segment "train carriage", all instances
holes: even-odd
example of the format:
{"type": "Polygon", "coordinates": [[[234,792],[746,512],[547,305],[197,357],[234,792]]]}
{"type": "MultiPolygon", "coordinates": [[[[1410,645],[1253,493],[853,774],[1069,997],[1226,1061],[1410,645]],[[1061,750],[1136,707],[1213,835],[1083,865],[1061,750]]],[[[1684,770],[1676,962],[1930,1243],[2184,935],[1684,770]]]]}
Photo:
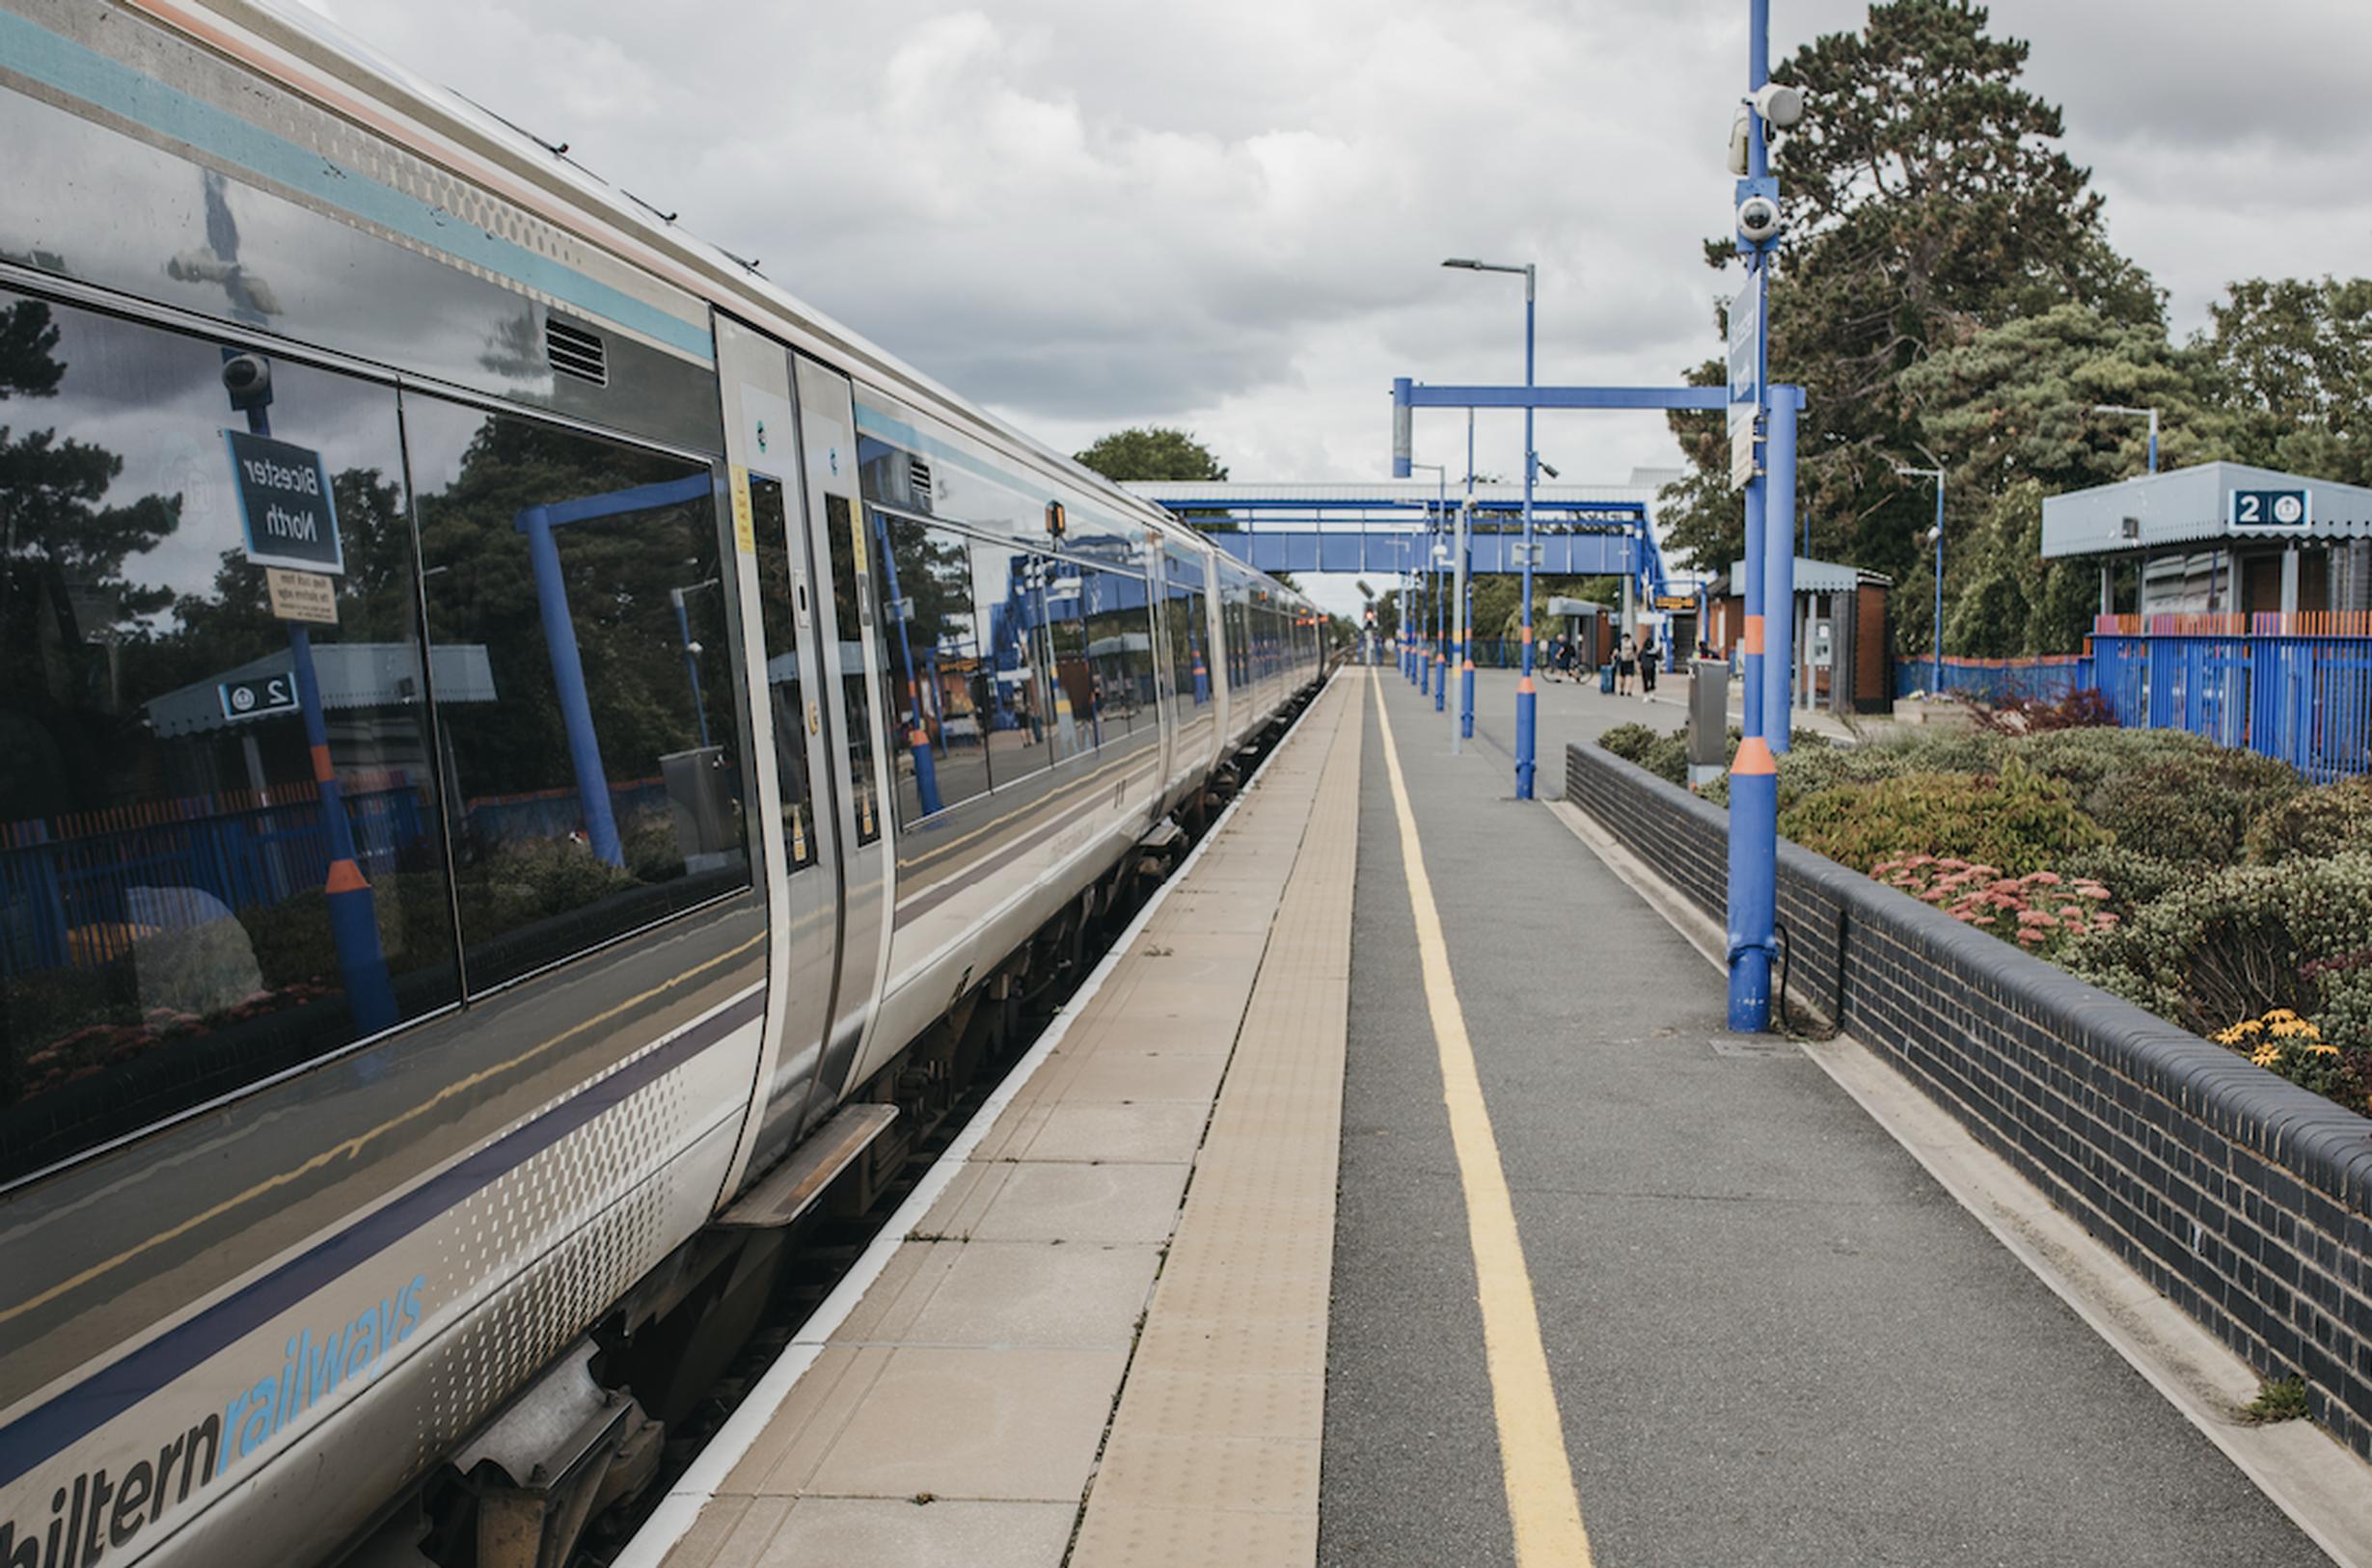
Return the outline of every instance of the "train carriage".
{"type": "MultiPolygon", "coordinates": [[[[531,1558],[641,1476],[753,1310],[794,1226],[833,1174],[885,1164],[1075,952],[1081,930],[1322,671],[1316,612],[1144,503],[1004,426],[492,115],[408,77],[300,13],[244,4],[0,0],[0,1568],[322,1561],[355,1548],[435,1475],[500,1494],[531,1558]]],[[[495,1564],[495,1549],[395,1529],[403,1553],[495,1564]]]]}

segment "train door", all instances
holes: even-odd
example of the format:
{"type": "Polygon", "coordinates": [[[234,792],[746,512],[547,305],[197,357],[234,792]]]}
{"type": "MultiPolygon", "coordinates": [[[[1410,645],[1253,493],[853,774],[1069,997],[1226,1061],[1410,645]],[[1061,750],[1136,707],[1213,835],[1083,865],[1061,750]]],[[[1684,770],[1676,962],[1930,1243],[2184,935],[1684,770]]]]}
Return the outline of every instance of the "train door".
{"type": "Polygon", "coordinates": [[[832,800],[819,671],[828,642],[818,635],[816,574],[809,554],[788,351],[769,337],[722,316],[717,331],[734,532],[744,605],[757,608],[744,621],[760,635],[746,639],[758,756],[771,753],[776,766],[757,769],[756,809],[769,894],[768,1005],[754,1105],[728,1192],[745,1172],[772,1166],[801,1131],[825,1042],[838,946],[839,831],[832,800]]]}
{"type": "Polygon", "coordinates": [[[836,788],[841,868],[841,930],[832,1014],[815,1088],[828,1100],[836,1096],[859,1052],[887,960],[893,851],[880,643],[859,478],[853,395],[848,378],[815,362],[793,355],[809,551],[818,570],[816,646],[824,650],[822,690],[833,738],[828,761],[836,788]]]}

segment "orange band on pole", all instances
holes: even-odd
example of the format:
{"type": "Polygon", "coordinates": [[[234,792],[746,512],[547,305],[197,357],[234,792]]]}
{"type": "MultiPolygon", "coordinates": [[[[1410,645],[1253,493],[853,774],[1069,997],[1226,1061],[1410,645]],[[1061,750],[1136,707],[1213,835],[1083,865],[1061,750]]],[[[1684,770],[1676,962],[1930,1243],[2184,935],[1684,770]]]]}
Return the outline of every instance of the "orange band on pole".
{"type": "Polygon", "coordinates": [[[335,778],[330,753],[326,744],[317,744],[311,747],[313,765],[316,782],[327,782],[335,778]]]}
{"type": "Polygon", "coordinates": [[[1764,739],[1759,736],[1746,738],[1741,742],[1731,768],[1731,775],[1769,775],[1777,773],[1775,759],[1764,739]]]}
{"type": "Polygon", "coordinates": [[[1742,651],[1748,655],[1761,656],[1765,650],[1764,618],[1761,614],[1749,614],[1744,617],[1742,651]]]}
{"type": "Polygon", "coordinates": [[[1525,624],[1521,629],[1521,642],[1530,643],[1534,641],[1534,627],[1525,624]]]}
{"type": "Polygon", "coordinates": [[[341,859],[330,863],[325,881],[325,892],[333,894],[350,892],[367,889],[368,884],[355,862],[350,859],[341,859]]]}
{"type": "Polygon", "coordinates": [[[1518,694],[1527,694],[1535,692],[1536,689],[1531,677],[1527,675],[1519,678],[1518,694]]]}

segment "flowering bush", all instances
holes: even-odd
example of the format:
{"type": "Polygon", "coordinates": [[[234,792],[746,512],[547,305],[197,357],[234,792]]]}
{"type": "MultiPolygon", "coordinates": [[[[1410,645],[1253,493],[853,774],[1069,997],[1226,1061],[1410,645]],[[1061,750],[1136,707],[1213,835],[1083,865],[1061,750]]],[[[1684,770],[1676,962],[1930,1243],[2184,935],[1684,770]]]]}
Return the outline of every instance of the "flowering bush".
{"type": "Polygon", "coordinates": [[[1781,808],[1780,834],[1815,852],[1866,872],[1884,861],[1913,854],[1959,857],[2016,877],[2050,868],[2080,852],[2109,844],[2111,836],[2086,819],[2070,791],[2009,759],[1994,776],[1924,771],[1824,790],[1781,808]]]}
{"type": "Polygon", "coordinates": [[[2112,896],[2104,884],[2086,879],[2071,879],[2047,869],[2017,878],[2004,876],[1999,868],[1959,858],[1916,854],[1883,861],[1871,869],[1872,879],[1901,889],[1966,923],[2041,954],[2049,955],[2074,936],[2116,927],[2120,917],[2106,907],[2112,896]]]}
{"type": "Polygon", "coordinates": [[[2362,1113],[2372,1104],[2366,1090],[2372,1086],[2372,1049],[2344,1049],[2324,1038],[2316,1024],[2286,1009],[2274,1009],[2257,1017],[2248,1018],[2212,1036],[2216,1041],[2248,1055],[2252,1064],[2362,1113]]]}

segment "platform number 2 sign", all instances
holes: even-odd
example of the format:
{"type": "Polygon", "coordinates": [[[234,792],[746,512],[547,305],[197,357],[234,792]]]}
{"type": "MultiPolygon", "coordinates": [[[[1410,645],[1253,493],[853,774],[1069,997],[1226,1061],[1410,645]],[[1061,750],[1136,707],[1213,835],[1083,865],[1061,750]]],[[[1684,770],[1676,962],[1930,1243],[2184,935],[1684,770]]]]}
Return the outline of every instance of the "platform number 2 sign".
{"type": "Polygon", "coordinates": [[[2231,522],[2234,527],[2303,527],[2310,520],[2309,493],[2302,490],[2233,491],[2231,522]]]}

